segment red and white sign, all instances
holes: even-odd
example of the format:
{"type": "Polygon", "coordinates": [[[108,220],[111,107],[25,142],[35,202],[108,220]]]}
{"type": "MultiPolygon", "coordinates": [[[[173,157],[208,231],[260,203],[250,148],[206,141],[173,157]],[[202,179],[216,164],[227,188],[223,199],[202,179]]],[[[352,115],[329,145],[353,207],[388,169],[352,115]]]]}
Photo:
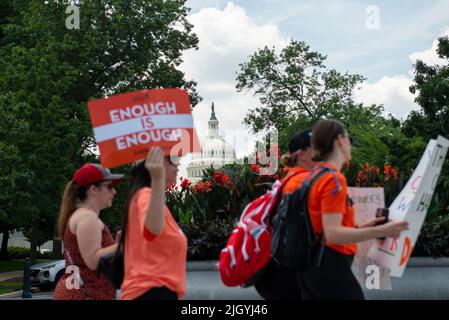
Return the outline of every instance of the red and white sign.
{"type": "Polygon", "coordinates": [[[200,146],[193,123],[189,97],[185,90],[171,88],[163,89],[146,90],[116,95],[107,98],[88,101],[88,107],[95,138],[99,147],[101,164],[105,167],[110,168],[144,159],[150,147],[157,146],[163,148],[165,155],[176,155],[181,156],[191,152],[200,152],[200,146]]]}

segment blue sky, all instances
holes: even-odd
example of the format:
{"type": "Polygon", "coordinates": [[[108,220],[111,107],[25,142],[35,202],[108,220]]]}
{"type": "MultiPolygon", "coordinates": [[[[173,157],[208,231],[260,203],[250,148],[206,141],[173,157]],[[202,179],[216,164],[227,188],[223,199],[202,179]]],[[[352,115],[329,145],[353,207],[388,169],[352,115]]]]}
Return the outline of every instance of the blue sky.
{"type": "MultiPolygon", "coordinates": [[[[261,25],[269,23],[275,24],[285,36],[298,40],[304,41],[315,50],[328,56],[327,66],[343,71],[359,72],[371,81],[379,80],[384,76],[390,76],[407,73],[411,67],[411,63],[407,56],[411,53],[424,50],[430,47],[433,41],[443,29],[449,27],[449,0],[435,0],[368,1],[318,0],[293,1],[283,0],[234,0],[234,4],[245,9],[247,14],[256,24],[261,25]],[[380,29],[367,29],[365,24],[369,15],[366,11],[368,6],[373,5],[379,7],[380,29]]],[[[186,3],[192,8],[192,13],[198,13],[202,8],[214,7],[224,9],[229,1],[217,0],[191,0],[186,3]]]]}
{"type": "Polygon", "coordinates": [[[242,156],[252,150],[255,137],[242,125],[242,121],[249,109],[257,106],[259,101],[250,94],[236,93],[235,81],[238,64],[246,61],[249,55],[265,45],[274,46],[279,49],[286,45],[290,39],[306,42],[312,50],[327,55],[326,66],[343,72],[359,73],[367,79],[353,94],[355,101],[367,104],[384,104],[385,111],[403,120],[410,111],[418,108],[408,88],[412,83],[412,72],[414,60],[421,59],[428,63],[439,63],[435,52],[436,40],[440,35],[449,34],[449,0],[394,0],[389,1],[321,0],[188,0],[186,5],[192,8],[188,19],[194,26],[193,31],[199,36],[199,50],[191,50],[185,53],[182,68],[187,77],[198,81],[198,92],[204,99],[193,111],[195,123],[200,136],[206,135],[211,102],[214,102],[222,133],[228,141],[235,141],[235,137],[245,137],[245,141],[233,142],[238,156],[242,156]]]}

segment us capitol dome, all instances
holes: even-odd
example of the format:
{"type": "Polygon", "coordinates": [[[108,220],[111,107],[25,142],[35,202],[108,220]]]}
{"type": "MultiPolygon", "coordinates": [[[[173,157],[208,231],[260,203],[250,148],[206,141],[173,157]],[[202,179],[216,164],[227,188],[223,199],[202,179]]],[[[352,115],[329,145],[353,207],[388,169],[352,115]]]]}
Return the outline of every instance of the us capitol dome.
{"type": "Polygon", "coordinates": [[[219,133],[219,122],[216,117],[214,103],[211,104],[211,116],[208,122],[208,134],[205,138],[201,139],[201,153],[193,153],[191,161],[187,167],[187,177],[193,184],[199,181],[203,178],[203,170],[211,167],[211,164],[215,170],[226,164],[233,164],[236,160],[236,155],[232,146],[224,140],[224,139],[219,133]]]}

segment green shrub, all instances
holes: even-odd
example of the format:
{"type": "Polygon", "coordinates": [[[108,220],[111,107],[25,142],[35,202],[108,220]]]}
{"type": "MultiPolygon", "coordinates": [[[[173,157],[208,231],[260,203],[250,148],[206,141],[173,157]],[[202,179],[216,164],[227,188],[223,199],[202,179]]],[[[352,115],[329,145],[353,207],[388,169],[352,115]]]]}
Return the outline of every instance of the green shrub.
{"type": "Polygon", "coordinates": [[[412,256],[430,256],[436,258],[445,256],[448,257],[449,255],[449,216],[438,216],[428,221],[425,222],[422,228],[413,251],[412,256]]]}
{"type": "Polygon", "coordinates": [[[31,250],[27,248],[17,247],[10,247],[8,248],[8,252],[9,254],[11,259],[24,259],[28,257],[29,257],[30,251],[31,250]]]}
{"type": "MultiPolygon", "coordinates": [[[[15,247],[10,247],[8,248],[8,252],[9,254],[11,259],[24,259],[30,256],[30,250],[29,248],[15,247]]],[[[42,253],[38,252],[37,255],[37,259],[53,259],[52,253],[51,251],[49,252],[42,253]]]]}
{"type": "Polygon", "coordinates": [[[188,240],[188,245],[187,260],[218,260],[221,251],[225,246],[229,236],[234,228],[234,222],[229,219],[227,220],[217,219],[206,220],[202,220],[185,225],[183,228],[188,240]]]}

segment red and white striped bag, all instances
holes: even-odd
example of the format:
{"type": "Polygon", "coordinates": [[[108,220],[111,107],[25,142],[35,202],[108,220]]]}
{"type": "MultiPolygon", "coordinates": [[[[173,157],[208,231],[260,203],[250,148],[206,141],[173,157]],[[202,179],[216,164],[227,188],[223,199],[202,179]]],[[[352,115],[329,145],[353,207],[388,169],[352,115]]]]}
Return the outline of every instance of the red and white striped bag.
{"type": "Polygon", "coordinates": [[[271,257],[271,237],[272,227],[268,224],[269,219],[275,212],[275,210],[282,196],[282,189],[289,179],[298,174],[307,171],[298,171],[286,177],[282,182],[278,180],[273,184],[271,190],[253,201],[246,206],[235,228],[229,238],[226,246],[221,252],[219,262],[219,269],[222,282],[227,286],[237,286],[245,284],[247,282],[268,263],[271,257]]]}

